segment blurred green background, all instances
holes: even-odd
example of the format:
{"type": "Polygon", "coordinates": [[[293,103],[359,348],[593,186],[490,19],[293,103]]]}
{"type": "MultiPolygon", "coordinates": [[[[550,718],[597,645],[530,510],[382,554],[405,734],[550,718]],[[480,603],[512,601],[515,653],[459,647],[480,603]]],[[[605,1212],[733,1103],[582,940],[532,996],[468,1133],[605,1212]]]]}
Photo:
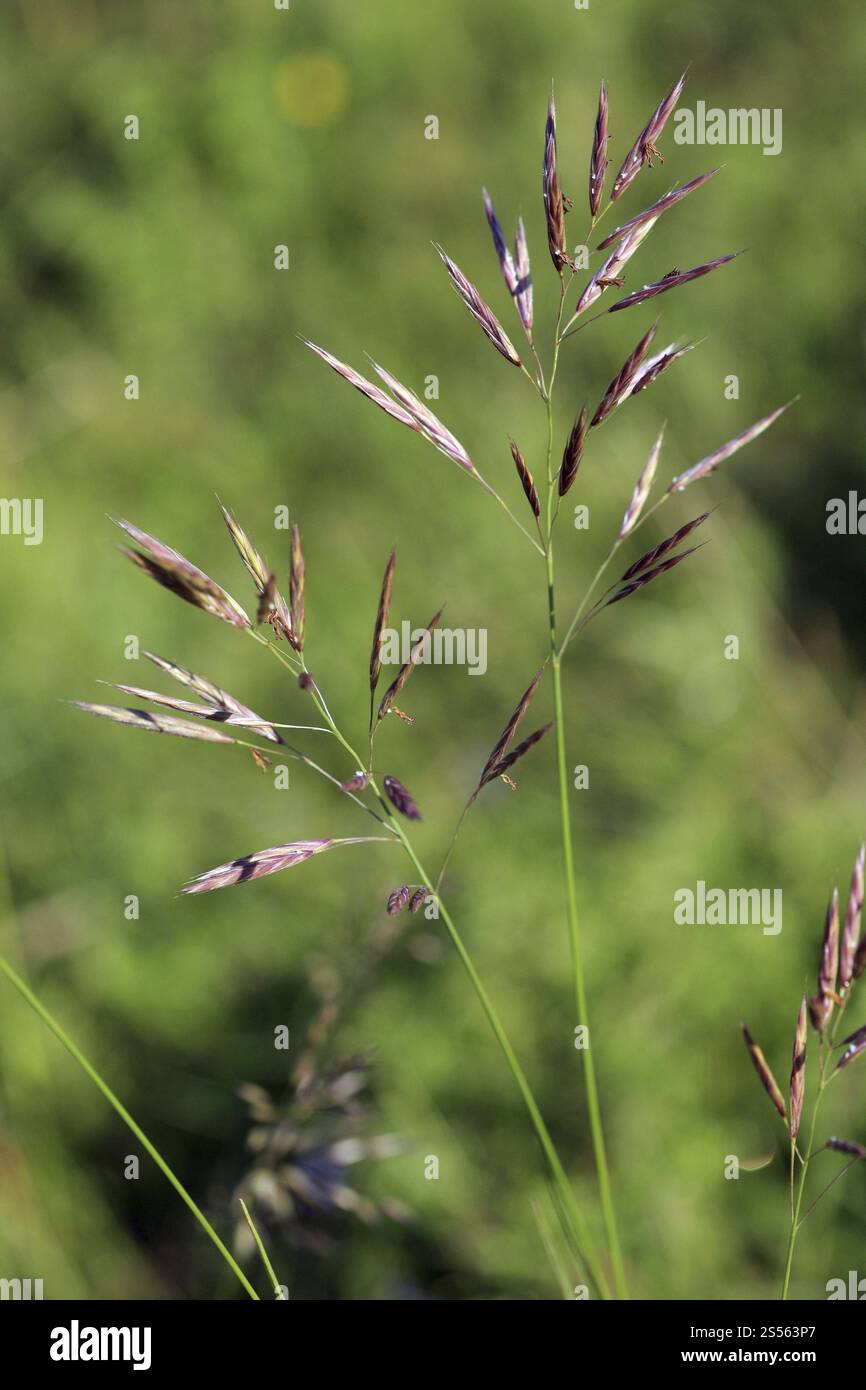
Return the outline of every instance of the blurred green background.
{"type": "MultiPolygon", "coordinates": [[[[496,734],[546,652],[542,565],[490,500],[448,461],[345,386],[297,341],[302,332],[361,369],[367,351],[415,389],[439,376],[437,411],[516,510],[524,507],[508,453],[509,434],[543,474],[544,413],[525,380],[492,351],[450,290],[429,242],[442,242],[522,342],[499,276],[479,196],[487,185],[507,232],[523,213],[533,261],[538,342],[547,356],[557,284],[546,250],[539,183],[549,81],[556,80],[560,174],[581,236],[598,79],[608,81],[614,168],[677,73],[692,63],[683,106],[782,108],[784,148],[774,159],[752,145],[700,150],[662,137],[666,165],[642,173],[621,205],[624,220],[676,184],[722,161],[725,171],[660,223],[631,267],[628,287],[746,246],[750,254],[697,284],[594,326],[563,351],[555,448],[585,399],[591,407],[659,308],[662,337],[707,340],[592,438],[572,496],[592,510],[589,531],[560,530],[562,615],[576,602],[610,539],[653,438],[665,419],[664,482],[778,404],[802,396],[771,433],[665,512],[654,537],[712,504],[711,545],[665,581],[605,615],[572,650],[566,675],[569,759],[590,766],[590,788],[572,799],[595,1048],[632,1292],[648,1299],[775,1297],[787,1236],[784,1162],[726,1182],[725,1155],[765,1155],[781,1137],[738,1036],[742,1016],[784,1078],[800,992],[814,974],[826,897],[836,881],[844,891],[864,826],[863,537],[828,537],[824,508],[863,479],[863,75],[866,17],[858,4],[731,4],[482,0],[415,5],[293,0],[288,13],[248,0],[147,4],[16,0],[0,16],[2,161],[0,453],[4,496],[44,498],[44,544],[1,537],[3,948],[102,1071],[228,1240],[235,1226],[231,1195],[248,1167],[243,1081],[283,1094],[323,979],[362,970],[403,866],[386,846],[346,849],[264,882],[193,900],[176,896],[186,878],[236,854],[297,838],[363,833],[353,808],[296,766],[284,792],[237,750],[154,738],[86,719],[60,700],[110,698],[100,680],[168,686],[123,653],[126,637],[208,676],[270,718],[307,722],[306,699],[256,647],[145,581],[117,553],[109,514],[126,516],[181,550],[249,605],[254,600],[215,506],[218,492],[284,576],[288,552],[273,509],[285,504],[302,524],[307,562],[309,663],[343,723],[363,739],[370,634],[385,556],[399,547],[393,618],[421,623],[445,600],[449,626],[488,630],[486,677],[443,665],[418,672],[404,698],[417,722],[382,729],[379,766],[408,783],[424,812],[418,852],[434,865],[496,734]],[[783,889],[784,929],[673,927],[673,892],[695,883],[783,889]],[[279,1023],[292,1029],[290,1063],[272,1044],[279,1023]],[[123,399],[128,373],[141,380],[140,400],[123,399]],[[274,270],[274,246],[285,243],[291,269],[274,270]],[[740,660],[723,659],[727,635],[739,636],[740,660]],[[128,114],[140,118],[138,141],[122,136],[128,114]]],[[[543,1171],[517,1093],[438,924],[415,920],[334,1029],[329,1056],[375,1048],[373,1132],[400,1133],[406,1151],[351,1174],[368,1198],[396,1197],[414,1213],[408,1224],[334,1220],[327,1255],[299,1253],[288,1231],[267,1230],[273,1257],[294,1298],[549,1298],[557,1291],[529,1206],[544,1195],[543,1171]],[[439,1157],[439,1181],[424,1179],[426,1155],[439,1157]]],[[[0,995],[0,1276],[43,1277],[46,1298],[237,1298],[243,1293],[147,1158],[135,1183],[122,1174],[135,1143],[87,1080],[4,981],[0,995]]],[[[529,1073],[584,1205],[593,1205],[592,1168],[570,998],[552,745],[521,766],[518,793],[494,785],[471,814],[450,871],[449,900],[529,1073]]],[[[792,1292],[810,1300],[864,1261],[866,1174],[853,1170],[804,1228],[792,1292]]],[[[862,1078],[854,1067],[831,1092],[821,1130],[866,1141],[862,1078]]],[[[319,734],[307,745],[343,777],[350,769],[319,734]]]]}

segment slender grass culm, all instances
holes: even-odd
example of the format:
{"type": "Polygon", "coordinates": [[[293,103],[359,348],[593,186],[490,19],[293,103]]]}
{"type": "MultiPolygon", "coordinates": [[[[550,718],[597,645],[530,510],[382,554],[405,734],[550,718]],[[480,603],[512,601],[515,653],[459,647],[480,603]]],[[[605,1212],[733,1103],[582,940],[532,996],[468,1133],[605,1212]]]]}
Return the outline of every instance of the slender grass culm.
{"type": "MultiPolygon", "coordinates": [[[[617,1222],[594,1047],[580,1048],[599,1205],[590,1214],[580,1205],[524,1070],[447,901],[444,878],[465,819],[487,785],[498,779],[509,784],[517,761],[551,746],[560,822],[565,915],[575,1025],[589,1031],[589,993],[583,961],[577,865],[574,857],[564,709],[563,668],[568,649],[591,621],[684,562],[699,550],[708,511],[678,523],[619,570],[618,554],[670,499],[709,476],[717,466],[770,427],[785,407],[774,410],[681,473],[648,505],[661,458],[664,437],[658,435],[641,466],[618,531],[578,605],[563,620],[555,561],[556,526],[566,498],[600,428],[632,397],[652,384],[695,347],[673,343],[653,352],[658,323],[641,326],[643,332],[593,410],[586,404],[569,423],[559,455],[555,397],[562,351],[589,324],[647,302],[732,263],[734,255],[721,255],[616,297],[630,262],[662,216],[713,177],[714,170],[698,175],[621,224],[589,251],[596,227],[659,153],[658,142],[684,88],[680,77],[660,103],[626,154],[604,200],[609,143],[607,90],[601,85],[589,162],[589,226],[576,247],[568,229],[575,205],[562,189],[558,172],[556,109],[550,98],[543,132],[542,190],[548,253],[553,268],[550,342],[539,343],[527,234],[520,218],[511,250],[486,189],[482,204],[503,279],[526,344],[519,352],[494,311],[441,245],[435,248],[451,286],[504,362],[516,370],[540,402],[539,445],[531,452],[522,439],[510,442],[519,493],[514,508],[479,469],[469,451],[416,394],[374,361],[376,384],[312,341],[307,344],[330,367],[393,419],[427,440],[502,509],[538,571],[539,635],[547,653],[529,665],[518,697],[460,812],[436,874],[421,864],[411,832],[423,813],[411,789],[386,769],[381,726],[413,722],[402,706],[407,683],[428,658],[443,609],[436,610],[377,705],[382,641],[395,593],[396,555],[388,557],[375,612],[369,668],[370,701],[351,726],[336,716],[307,663],[304,554],[298,525],[291,532],[288,597],[284,597],[275,574],[227,507],[221,514],[253,587],[255,607],[251,615],[225,589],[173,548],[123,519],[124,553],[136,567],[188,604],[219,619],[266,650],[291,678],[295,705],[286,723],[262,717],[225,690],[173,661],[145,652],[152,665],[183,688],[182,696],[123,684],[116,688],[152,709],[74,701],[85,712],[143,730],[238,748],[262,768],[276,749],[328,783],[359,812],[359,833],[341,837],[327,834],[256,850],[199,873],[182,891],[194,895],[265,877],[336,848],[400,854],[410,883],[392,879],[381,910],[392,915],[431,903],[444,926],[508,1067],[541,1150],[567,1255],[563,1255],[538,1208],[539,1230],[562,1291],[569,1289],[572,1268],[598,1298],[627,1298],[626,1262],[617,1222]],[[517,738],[546,678],[552,718],[517,738]],[[586,252],[602,258],[581,289],[576,284],[586,252]],[[615,301],[599,310],[604,295],[615,301]]],[[[788,1276],[805,1183],[805,1167],[792,1226],[788,1276]]],[[[797,1150],[795,1130],[791,1137],[792,1167],[797,1150]]]]}

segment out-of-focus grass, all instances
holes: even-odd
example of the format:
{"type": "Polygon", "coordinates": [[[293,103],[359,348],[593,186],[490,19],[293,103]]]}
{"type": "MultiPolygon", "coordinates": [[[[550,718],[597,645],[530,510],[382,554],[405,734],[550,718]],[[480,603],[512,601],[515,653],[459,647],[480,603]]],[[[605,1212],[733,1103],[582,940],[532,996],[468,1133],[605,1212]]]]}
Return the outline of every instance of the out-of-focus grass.
{"type": "MultiPolygon", "coordinates": [[[[524,381],[492,352],[450,291],[429,241],[441,241],[511,326],[479,200],[485,182],[506,224],[526,217],[543,343],[557,286],[544,247],[539,181],[546,90],[556,77],[562,178],[583,229],[586,167],[599,76],[608,79],[616,160],[678,71],[692,61],[686,102],[783,109],[784,152],[664,146],[667,165],[642,174],[623,209],[628,216],[673,184],[723,160],[724,172],[659,224],[629,285],[746,245],[747,257],[660,302],[665,339],[710,337],[593,439],[572,496],[592,508],[589,532],[563,530],[559,556],[566,612],[601,556],[660,423],[666,417],[665,478],[799,390],[797,410],[699,493],[671,504],[677,520],[718,501],[709,547],[657,587],[604,616],[573,649],[567,677],[570,756],[590,767],[590,791],[574,793],[577,857],[596,1050],[632,1286],[647,1298],[773,1296],[785,1245],[783,1167],[724,1181],[725,1155],[764,1153],[779,1136],[738,1037],[741,1015],[784,1074],[800,991],[815,965],[825,896],[847,874],[864,827],[860,538],[827,538],[824,505],[860,477],[863,147],[856,125],[866,23],[852,0],[826,14],[797,0],[784,26],[750,4],[574,10],[563,4],[295,5],[287,15],[241,4],[153,3],[141,11],[84,1],[6,7],[0,52],[6,203],[0,235],[0,293],[6,323],[0,420],[5,495],[44,498],[43,546],[0,538],[4,619],[2,814],[6,903],[3,941],[218,1224],[246,1161],[239,1082],[286,1083],[272,1028],[285,1021],[299,1037],[315,1006],[308,975],[319,965],[348,970],[405,869],[383,847],[198,901],[175,896],[183,879],[234,854],[297,837],[353,832],[352,810],[296,768],[285,793],[233,751],[152,739],[83,719],[60,698],[102,699],[97,679],[149,683],[123,653],[126,638],[201,671],[268,716],[306,722],[305,700],[251,644],[149,585],[116,555],[108,514],[125,515],[177,546],[247,602],[250,592],[215,509],[217,492],[283,570],[287,554],[272,511],[285,503],[301,521],[307,555],[310,666],[358,738],[364,736],[369,638],[384,558],[398,544],[394,617],[423,621],[445,599],[450,626],[487,628],[490,666],[482,679],[448,666],[418,672],[406,697],[417,723],[382,730],[382,759],[422,804],[421,857],[434,863],[493,738],[545,652],[541,563],[460,471],[343,386],[297,342],[302,331],[360,367],[366,350],[413,387],[439,376],[438,411],[516,507],[508,434],[541,472],[542,417],[524,381]],[[782,887],[784,929],[673,927],[672,893],[700,878],[713,885],[782,887]],[[272,269],[278,243],[290,246],[291,270],[272,269]],[[740,661],[722,659],[727,634],[740,637],[740,661]],[[123,399],[127,374],[140,376],[141,400],[123,399]],[[121,138],[128,113],[142,123],[138,142],[121,138]],[[440,140],[423,139],[427,115],[439,116],[440,140]],[[140,897],[140,919],[123,917],[129,894],[140,897]],[[723,396],[728,374],[739,376],[739,400],[723,396]]],[[[333,1257],[319,1264],[273,1250],[294,1296],[554,1295],[529,1205],[540,1189],[540,1164],[507,1074],[445,943],[426,924],[419,951],[397,951],[334,1039],[341,1051],[375,1044],[381,1126],[407,1135],[410,1150],[358,1180],[413,1207],[414,1229],[345,1227],[333,1257]],[[424,1155],[439,1155],[439,1182],[424,1181],[424,1155]]],[[[123,1179],[129,1136],[17,1000],[3,998],[0,1274],[44,1277],[47,1296],[234,1296],[235,1290],[156,1172],[123,1179]]],[[[523,764],[517,794],[494,786],[471,815],[450,875],[453,905],[588,1203],[592,1178],[568,985],[551,749],[523,764]]],[[[858,1266],[866,1208],[863,1178],[855,1169],[810,1222],[798,1253],[794,1293],[821,1298],[827,1278],[858,1266]]],[[[648,322],[651,306],[592,327],[564,355],[557,441],[585,399],[591,406],[648,322]]],[[[863,1139],[855,1071],[829,1097],[827,1129],[863,1139]]]]}

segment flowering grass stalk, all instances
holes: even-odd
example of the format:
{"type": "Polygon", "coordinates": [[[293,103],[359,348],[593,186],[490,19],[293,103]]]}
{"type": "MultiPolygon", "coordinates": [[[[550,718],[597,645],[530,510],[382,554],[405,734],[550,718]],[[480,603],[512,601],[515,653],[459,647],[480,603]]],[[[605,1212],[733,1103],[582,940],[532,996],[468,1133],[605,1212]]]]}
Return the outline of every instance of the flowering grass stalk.
{"type": "Polygon", "coordinates": [[[790,1219],[780,1299],[788,1299],[797,1240],[804,1221],[831,1189],[857,1163],[866,1157],[866,1144],[833,1136],[816,1149],[815,1142],[819,1115],[826,1090],[841,1071],[866,1052],[866,1027],[861,1027],[837,1044],[837,1037],[858,978],[866,971],[866,939],[861,939],[861,920],[864,892],[864,864],[866,860],[866,846],[861,846],[854,864],[841,939],[838,890],[834,890],[826,914],[815,996],[802,998],[797,1017],[787,1106],[760,1048],[754,1042],[745,1025],[741,1025],[749,1052],[763,1085],[783,1121],[789,1140],[790,1219]],[[816,1158],[825,1151],[844,1154],[850,1160],[826,1183],[804,1213],[803,1206],[810,1169],[816,1158]],[[805,1149],[798,1144],[807,1094],[807,1036],[810,1023],[818,1038],[817,1084],[812,1102],[805,1149]],[[798,1181],[796,1165],[801,1164],[798,1181]]]}

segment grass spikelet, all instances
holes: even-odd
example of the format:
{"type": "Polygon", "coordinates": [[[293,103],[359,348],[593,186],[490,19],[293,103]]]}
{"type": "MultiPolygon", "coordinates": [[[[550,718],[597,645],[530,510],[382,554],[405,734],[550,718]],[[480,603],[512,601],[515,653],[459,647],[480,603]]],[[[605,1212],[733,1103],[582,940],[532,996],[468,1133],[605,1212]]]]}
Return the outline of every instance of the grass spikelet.
{"type": "Polygon", "coordinates": [[[515,267],[517,275],[516,307],[528,340],[532,344],[533,308],[533,295],[530,259],[524,223],[522,217],[518,217],[515,244],[515,267]]]}
{"type": "Polygon", "coordinates": [[[654,222],[665,212],[677,204],[715,175],[719,170],[713,169],[698,176],[689,182],[671,191],[651,206],[614,230],[601,241],[596,248],[600,251],[605,249],[623,236],[650,221],[654,222]]]}
{"type": "Polygon", "coordinates": [[[379,705],[377,722],[382,720],[392,707],[397,696],[402,690],[417,665],[428,650],[431,638],[431,634],[438,624],[444,609],[440,608],[427,625],[422,635],[412,648],[408,660],[400,669],[395,679],[388,688],[379,705]]]}
{"type": "Polygon", "coordinates": [[[866,860],[866,845],[861,845],[852,874],[847,905],[840,953],[839,972],[839,989],[844,990],[849,987],[854,977],[854,970],[860,936],[861,918],[864,896],[864,860],[866,860]]]}
{"type": "Polygon", "coordinates": [[[427,888],[421,887],[414,892],[409,903],[409,911],[414,914],[418,912],[425,902],[427,895],[427,888]]]}
{"type": "Polygon", "coordinates": [[[741,1023],[741,1030],[754,1067],[764,1088],[783,1121],[787,1122],[787,1116],[785,1104],[781,1091],[769,1066],[762,1050],[754,1041],[745,1023],[741,1023]]]}
{"type": "Polygon", "coordinates": [[[232,540],[244,565],[254,584],[259,598],[257,620],[260,624],[267,618],[273,621],[276,632],[288,637],[290,630],[290,617],[288,608],[278,589],[275,577],[232,513],[220,503],[220,510],[232,540]]]}
{"type": "Polygon", "coordinates": [[[383,576],[374,629],[369,668],[371,697],[375,692],[381,669],[381,640],[388,621],[396,562],[396,548],[392,548],[383,576]]]}
{"type": "Polygon", "coordinates": [[[758,437],[774,423],[788,408],[792,402],[788,402],[761,419],[724,445],[672,480],[667,489],[668,493],[683,491],[690,484],[708,476],[725,460],[758,437]]]}
{"type": "Polygon", "coordinates": [[[599,426],[630,392],[637,371],[644,359],[657,331],[657,323],[651,326],[634,348],[618,372],[609,384],[599,404],[591,421],[591,427],[599,426]]]}
{"type": "Polygon", "coordinates": [[[563,498],[571,487],[577,474],[582,456],[587,428],[588,412],[584,405],[571,431],[564,450],[558,476],[558,495],[563,498]]]}
{"type": "Polygon", "coordinates": [[[515,465],[524,493],[536,520],[540,518],[540,503],[538,494],[531,473],[513,439],[510,443],[510,448],[515,465]]]}
{"type": "Polygon", "coordinates": [[[392,776],[386,776],[383,780],[383,788],[388,799],[398,812],[411,821],[420,821],[422,817],[413,798],[407,789],[399,780],[392,776]]]}
{"type": "Polygon", "coordinates": [[[409,887],[404,885],[391,893],[387,901],[387,905],[386,909],[389,916],[397,915],[408,905],[411,891],[409,887]]]}
{"type": "Polygon", "coordinates": [[[530,704],[543,674],[543,668],[541,668],[522,695],[495,744],[482,770],[473,798],[478,795],[482,788],[499,775],[495,770],[506,754],[530,704]]]}
{"type": "Polygon", "coordinates": [[[353,386],[362,394],[372,401],[393,418],[417,431],[418,427],[417,422],[408,411],[394,402],[391,397],[352,368],[308,339],[301,337],[304,343],[336,372],[353,386]]]}
{"type": "Polygon", "coordinates": [[[627,154],[616,176],[611,194],[611,202],[616,201],[623,194],[646,162],[652,167],[652,160],[654,156],[664,162],[656,144],[668,119],[678,102],[686,81],[684,72],[659,104],[627,154]]]}
{"type": "Polygon", "coordinates": [[[181,892],[185,894],[196,894],[254,880],[297,865],[326,850],[343,845],[377,842],[385,837],[353,837],[338,839],[319,839],[294,842],[255,852],[220,865],[198,876],[182,887],[181,892]]]}
{"type": "Polygon", "coordinates": [[[589,206],[593,223],[597,216],[602,198],[605,173],[609,161],[607,157],[608,135],[608,102],[605,84],[602,80],[600,87],[596,121],[590,161],[589,178],[589,206]]]}
{"type": "Polygon", "coordinates": [[[704,276],[737,258],[742,252],[728,254],[683,272],[673,269],[658,281],[645,286],[617,301],[607,312],[613,313],[640,303],[704,276]]]}
{"type": "Polygon", "coordinates": [[[789,1130],[792,1140],[796,1140],[801,1121],[805,1094],[805,1071],[807,1040],[807,998],[803,995],[797,1019],[792,1059],[792,1068],[790,1082],[790,1105],[789,1130]]]}
{"type": "Polygon", "coordinates": [[[695,546],[669,558],[633,579],[627,584],[602,603],[597,611],[604,607],[610,606],[626,598],[646,585],[675,567],[701,547],[695,546]]]}
{"type": "Polygon", "coordinates": [[[232,744],[238,741],[220,731],[168,715],[163,715],[144,710],[97,704],[73,700],[71,704],[87,713],[129,726],[153,732],[215,743],[232,744]]]}
{"type": "Polygon", "coordinates": [[[518,285],[518,275],[514,259],[508,247],[493,205],[492,200],[486,188],[482,188],[482,194],[486,216],[504,281],[510,295],[516,297],[518,285]]]}
{"type": "Polygon", "coordinates": [[[639,248],[654,226],[656,218],[652,218],[625,235],[615,246],[605,261],[592,276],[578,299],[574,317],[579,316],[597,300],[606,289],[612,286],[622,286],[624,282],[621,272],[639,248]]]}
{"type": "Polygon", "coordinates": [[[418,431],[441,452],[469,473],[478,476],[474,465],[466,450],[456,438],[415,394],[379,365],[373,362],[374,369],[408,413],[418,431]]]}
{"type": "Polygon", "coordinates": [[[836,990],[839,958],[839,928],[840,922],[838,889],[834,889],[826,914],[818,976],[818,987],[817,996],[810,1001],[809,1008],[813,1024],[820,1035],[825,1032],[833,1011],[833,1002],[836,990]]]}
{"type": "Polygon", "coordinates": [[[116,524],[139,546],[138,550],[124,546],[120,547],[122,553],[158,583],[192,605],[236,627],[249,628],[253,625],[242,607],[219,585],[177,551],[123,519],[114,518],[116,524]]]}
{"type": "Polygon", "coordinates": [[[500,354],[512,364],[519,367],[522,361],[491,308],[485,302],[477,290],[440,245],[434,243],[434,247],[446,268],[453,287],[475,320],[500,354]]]}
{"type": "Polygon", "coordinates": [[[489,771],[487,781],[505,777],[506,773],[548,733],[553,726],[552,721],[534,731],[512,750],[504,755],[489,771]]]}
{"type": "Polygon", "coordinates": [[[567,260],[566,248],[564,203],[556,166],[556,118],[554,97],[551,92],[545,129],[542,187],[549,251],[553,265],[560,275],[567,260]]]}
{"type": "Polygon", "coordinates": [[[130,685],[117,684],[114,688],[132,697],[213,722],[241,726],[248,728],[275,743],[283,743],[283,739],[274,727],[238,702],[231,709],[224,705],[200,704],[130,685]]]}
{"type": "Polygon", "coordinates": [[[637,524],[654,481],[664,435],[663,426],[653,445],[646,463],[636,484],[622,522],[618,536],[619,541],[624,539],[637,524]]]}
{"type": "Polygon", "coordinates": [[[674,549],[707,519],[710,513],[706,512],[686,523],[670,536],[645,553],[627,569],[621,577],[620,582],[627,582],[651,567],[661,560],[674,549]]]}
{"type": "Polygon", "coordinates": [[[845,1048],[835,1070],[840,1070],[848,1065],[866,1050],[866,1026],[863,1026],[847,1037],[840,1045],[845,1048]]]}
{"type": "Polygon", "coordinates": [[[290,599],[291,629],[289,639],[294,649],[300,653],[303,649],[305,634],[305,568],[299,528],[297,524],[293,524],[291,530],[290,581],[290,599]]]}
{"type": "Polygon", "coordinates": [[[826,1147],[833,1151],[842,1153],[858,1159],[866,1158],[866,1146],[856,1142],[843,1139],[833,1136],[827,1142],[826,1147]]]}

